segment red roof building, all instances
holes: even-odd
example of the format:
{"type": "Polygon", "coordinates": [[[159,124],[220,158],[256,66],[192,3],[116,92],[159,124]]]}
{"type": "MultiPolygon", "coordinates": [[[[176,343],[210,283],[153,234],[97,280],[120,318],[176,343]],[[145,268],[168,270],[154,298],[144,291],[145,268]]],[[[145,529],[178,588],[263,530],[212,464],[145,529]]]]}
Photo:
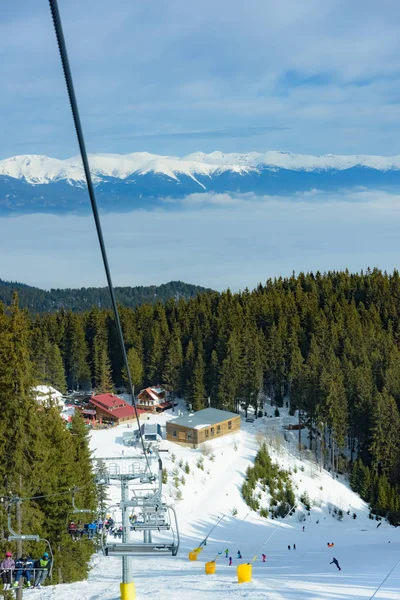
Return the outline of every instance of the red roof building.
{"type": "MultiPolygon", "coordinates": [[[[125,422],[133,421],[136,417],[135,411],[134,407],[129,404],[124,400],[110,393],[93,396],[90,398],[90,405],[94,407],[96,411],[96,420],[101,420],[104,422],[111,422],[115,424],[119,424],[125,422]]],[[[138,415],[144,412],[143,410],[137,409],[138,415]]]]}

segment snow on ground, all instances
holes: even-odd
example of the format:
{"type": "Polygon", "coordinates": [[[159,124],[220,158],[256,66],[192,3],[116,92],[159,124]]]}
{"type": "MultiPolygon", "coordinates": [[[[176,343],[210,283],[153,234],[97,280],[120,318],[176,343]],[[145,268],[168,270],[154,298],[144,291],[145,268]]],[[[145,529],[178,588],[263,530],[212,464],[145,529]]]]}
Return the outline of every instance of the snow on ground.
{"type": "MultiPolygon", "coordinates": [[[[296,451],[297,432],[288,434],[286,443],[282,434],[282,424],[288,421],[283,410],[279,419],[257,419],[253,425],[242,421],[241,433],[209,442],[214,458],[204,457],[204,471],[197,466],[202,454],[200,449],[183,448],[164,440],[160,446],[170,451],[160,454],[168,471],[168,482],[162,490],[178,511],[181,544],[178,556],[134,557],[133,561],[134,579],[138,599],[195,600],[211,596],[215,599],[294,600],[345,600],[370,599],[375,590],[400,557],[400,530],[390,527],[385,521],[377,530],[377,523],[368,518],[368,506],[342,481],[334,479],[296,451]],[[263,519],[250,511],[241,498],[240,490],[246,468],[254,459],[258,445],[265,438],[271,455],[283,467],[291,470],[297,493],[307,491],[313,503],[310,516],[301,505],[294,515],[284,521],[263,519]],[[237,584],[236,567],[240,562],[251,561],[255,555],[252,583],[237,584]],[[188,555],[206,536],[219,517],[224,514],[224,518],[211,534],[197,562],[189,562],[188,555]],[[184,497],[177,501],[172,474],[175,468],[185,479],[185,485],[179,485],[184,497]],[[216,574],[209,576],[204,574],[204,562],[217,558],[216,574]],[[233,559],[233,566],[229,567],[224,555],[217,554],[226,548],[233,559]],[[339,522],[332,512],[335,507],[344,511],[343,521],[339,522]],[[339,560],[342,571],[329,564],[334,556],[339,560]],[[190,474],[178,466],[189,462],[190,474]],[[262,551],[268,556],[265,564],[260,561],[262,551]],[[243,561],[236,560],[238,549],[242,552],[243,561]],[[301,511],[307,520],[299,522],[301,511]],[[327,548],[327,542],[334,542],[334,548],[327,548]],[[231,516],[234,508],[238,516],[231,516]]],[[[28,592],[41,600],[118,600],[122,560],[95,554],[89,581],[55,586],[28,592]]],[[[122,433],[128,430],[125,425],[114,429],[94,431],[90,442],[97,457],[134,455],[138,450],[122,446],[122,433]]],[[[400,565],[391,575],[374,598],[392,600],[400,600],[400,565]]],[[[150,421],[162,424],[178,414],[168,411],[161,415],[150,417],[150,421]]],[[[118,490],[112,487],[110,494],[112,499],[118,499],[118,490]]]]}

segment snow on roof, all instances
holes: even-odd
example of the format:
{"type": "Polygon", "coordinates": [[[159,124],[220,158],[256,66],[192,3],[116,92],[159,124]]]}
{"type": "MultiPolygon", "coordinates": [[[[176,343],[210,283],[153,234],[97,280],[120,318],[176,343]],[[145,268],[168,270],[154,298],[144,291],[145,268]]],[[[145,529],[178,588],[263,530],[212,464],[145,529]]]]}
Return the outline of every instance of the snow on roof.
{"type": "Polygon", "coordinates": [[[52,398],[60,398],[62,397],[62,393],[57,390],[53,387],[48,385],[38,385],[33,388],[33,391],[37,393],[35,394],[38,396],[47,396],[50,394],[52,398]]]}
{"type": "Polygon", "coordinates": [[[154,386],[150,388],[152,389],[150,390],[152,390],[158,394],[164,393],[164,389],[160,386],[154,386]]]}
{"type": "Polygon", "coordinates": [[[34,392],[35,398],[38,403],[42,404],[49,400],[49,398],[56,404],[60,406],[64,406],[64,401],[63,401],[61,392],[60,392],[53,387],[48,385],[39,385],[32,388],[33,392],[34,392]]]}
{"type": "Polygon", "coordinates": [[[195,429],[201,429],[223,421],[230,420],[239,416],[238,414],[214,408],[208,408],[179,417],[168,422],[167,425],[179,425],[195,429]]]}

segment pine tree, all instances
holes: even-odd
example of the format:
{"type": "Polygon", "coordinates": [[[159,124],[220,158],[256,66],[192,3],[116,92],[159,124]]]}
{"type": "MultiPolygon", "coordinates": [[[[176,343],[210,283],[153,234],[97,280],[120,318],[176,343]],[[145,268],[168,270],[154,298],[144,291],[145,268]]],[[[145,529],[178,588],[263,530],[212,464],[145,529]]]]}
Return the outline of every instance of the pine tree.
{"type": "Polygon", "coordinates": [[[169,387],[171,391],[179,394],[182,392],[181,377],[181,371],[183,363],[183,352],[180,337],[180,330],[178,325],[175,325],[173,329],[166,353],[166,357],[164,365],[163,376],[163,382],[169,387]]]}
{"type": "Polygon", "coordinates": [[[211,405],[214,406],[217,402],[219,375],[220,370],[217,352],[214,348],[211,353],[210,359],[208,367],[205,372],[206,380],[206,391],[207,395],[211,400],[211,405]]]}
{"type": "Polygon", "coordinates": [[[204,382],[204,362],[203,357],[202,346],[200,346],[197,355],[191,380],[191,393],[190,400],[195,411],[200,410],[204,408],[205,402],[205,394],[206,392],[204,382]]]}
{"type": "Polygon", "coordinates": [[[70,312],[66,316],[66,330],[64,347],[67,382],[69,389],[88,388],[90,384],[90,369],[88,363],[88,359],[89,349],[86,341],[82,317],[70,312]]]}
{"type": "Polygon", "coordinates": [[[226,410],[236,411],[241,375],[241,367],[240,346],[237,334],[236,333],[232,333],[228,341],[226,353],[226,356],[222,362],[220,374],[220,379],[218,393],[219,406],[226,410]]]}
{"type": "Polygon", "coordinates": [[[61,392],[66,392],[67,388],[63,362],[60,350],[56,343],[53,344],[49,343],[47,349],[47,358],[46,356],[47,367],[45,381],[61,392]]]}
{"type": "MultiPolygon", "coordinates": [[[[128,363],[133,385],[135,389],[139,389],[143,381],[144,375],[144,370],[142,361],[136,349],[133,347],[128,350],[127,357],[128,363]]],[[[128,380],[126,371],[124,366],[122,373],[125,385],[128,385],[128,380]]]]}

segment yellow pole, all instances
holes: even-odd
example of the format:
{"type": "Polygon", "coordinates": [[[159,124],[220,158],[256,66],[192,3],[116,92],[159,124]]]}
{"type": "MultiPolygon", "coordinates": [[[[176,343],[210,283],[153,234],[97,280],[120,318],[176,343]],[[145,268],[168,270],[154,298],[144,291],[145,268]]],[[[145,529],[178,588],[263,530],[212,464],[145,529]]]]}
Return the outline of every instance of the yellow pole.
{"type": "Polygon", "coordinates": [[[133,582],[129,582],[131,583],[120,583],[120,588],[121,600],[135,600],[136,596],[135,587],[133,582]]]}

